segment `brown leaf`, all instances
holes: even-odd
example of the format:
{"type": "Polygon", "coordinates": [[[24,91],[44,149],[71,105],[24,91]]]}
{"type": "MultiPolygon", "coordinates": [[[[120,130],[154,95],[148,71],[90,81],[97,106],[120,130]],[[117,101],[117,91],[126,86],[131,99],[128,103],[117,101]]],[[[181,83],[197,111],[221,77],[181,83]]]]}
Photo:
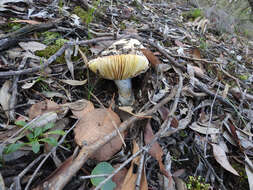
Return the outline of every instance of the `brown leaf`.
{"type": "Polygon", "coordinates": [[[55,112],[59,110],[60,108],[58,104],[50,100],[44,100],[46,101],[39,102],[31,106],[30,110],[29,108],[29,112],[28,114],[30,119],[34,119],[36,117],[45,113],[51,112],[55,111],[55,112]]]}
{"type": "MultiPolygon", "coordinates": [[[[163,152],[162,149],[158,143],[159,142],[155,142],[149,150],[149,154],[153,157],[158,161],[161,173],[162,173],[167,177],[169,176],[162,161],[163,152]]],[[[149,144],[152,140],[154,137],[154,135],[151,127],[150,120],[147,123],[144,134],[144,138],[145,144],[149,144]]]]}
{"type": "Polygon", "coordinates": [[[200,59],[201,59],[201,54],[198,48],[194,48],[193,51],[193,58],[200,59]]]}
{"type": "MultiPolygon", "coordinates": [[[[137,173],[132,171],[134,170],[134,165],[137,165],[138,167],[140,160],[140,156],[135,157],[133,160],[126,176],[123,183],[122,188],[121,190],[130,190],[135,189],[135,186],[137,178],[137,173]]],[[[140,190],[148,190],[148,186],[146,176],[143,169],[142,173],[142,177],[140,186],[140,190]]],[[[139,147],[137,143],[134,140],[133,146],[134,144],[133,153],[133,154],[139,151],[139,147]]]]}
{"type": "MultiPolygon", "coordinates": [[[[114,177],[113,175],[112,181],[116,183],[116,188],[113,190],[121,190],[123,185],[124,180],[127,174],[128,171],[125,167],[123,168],[118,172],[117,173],[114,177]]],[[[120,167],[121,164],[117,164],[113,166],[116,170],[119,166],[120,167]]]]}
{"type": "Polygon", "coordinates": [[[218,145],[216,144],[212,144],[213,148],[213,153],[216,160],[223,168],[232,173],[235,175],[239,176],[239,175],[236,170],[232,167],[228,160],[224,150],[218,145]]]}
{"type": "Polygon", "coordinates": [[[153,52],[147,49],[141,49],[142,53],[146,56],[150,63],[151,63],[152,67],[156,67],[157,65],[161,64],[160,60],[153,54],[153,52]]]}
{"type": "Polygon", "coordinates": [[[79,119],[83,118],[85,114],[93,110],[94,110],[94,105],[90,101],[83,99],[77,101],[76,102],[64,104],[63,106],[65,106],[69,107],[74,115],[79,119]]]}
{"type": "MultiPolygon", "coordinates": [[[[94,109],[86,114],[81,119],[74,130],[75,134],[75,139],[76,143],[80,146],[83,146],[84,144],[91,145],[97,141],[97,140],[102,138],[110,133],[115,130],[114,123],[116,127],[121,123],[120,119],[117,114],[109,109],[94,109]]],[[[96,152],[93,156],[96,160],[101,161],[107,160],[111,158],[114,154],[120,150],[123,143],[119,136],[117,136],[108,143],[104,145],[101,149],[96,152]]]]}
{"type": "Polygon", "coordinates": [[[179,123],[176,117],[173,117],[171,123],[171,127],[176,128],[178,128],[179,123]]]}

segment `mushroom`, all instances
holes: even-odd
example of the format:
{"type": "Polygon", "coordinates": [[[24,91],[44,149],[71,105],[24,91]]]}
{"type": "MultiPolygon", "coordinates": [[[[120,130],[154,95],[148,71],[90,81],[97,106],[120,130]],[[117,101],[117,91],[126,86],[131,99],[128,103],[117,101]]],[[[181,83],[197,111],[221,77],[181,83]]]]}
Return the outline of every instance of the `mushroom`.
{"type": "Polygon", "coordinates": [[[143,54],[140,49],[143,49],[143,47],[139,41],[134,39],[127,40],[125,39],[116,42],[111,46],[102,54],[103,56],[92,60],[88,62],[88,66],[90,70],[97,74],[106,79],[113,80],[118,87],[119,99],[120,104],[124,106],[131,105],[133,104],[135,100],[134,95],[132,89],[131,78],[132,78],[146,71],[149,67],[149,62],[147,58],[143,54]]]}

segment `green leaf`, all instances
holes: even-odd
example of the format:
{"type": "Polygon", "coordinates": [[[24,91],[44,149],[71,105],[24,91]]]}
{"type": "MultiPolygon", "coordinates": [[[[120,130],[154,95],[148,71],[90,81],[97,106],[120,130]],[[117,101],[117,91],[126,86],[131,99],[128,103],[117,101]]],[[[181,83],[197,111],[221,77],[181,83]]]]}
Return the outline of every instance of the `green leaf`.
{"type": "Polygon", "coordinates": [[[23,127],[27,124],[27,122],[19,120],[20,121],[15,121],[15,125],[23,127]]]}
{"type": "Polygon", "coordinates": [[[37,140],[30,142],[31,143],[28,143],[32,145],[32,149],[34,153],[38,153],[40,149],[40,145],[38,141],[37,140]]]}
{"type": "Polygon", "coordinates": [[[45,142],[53,146],[57,146],[58,143],[56,139],[52,137],[47,137],[49,138],[43,138],[38,141],[40,141],[45,142]]]}
{"type": "Polygon", "coordinates": [[[43,132],[48,131],[46,130],[50,129],[54,127],[55,123],[51,122],[47,124],[43,127],[43,132]]]}
{"type": "Polygon", "coordinates": [[[26,135],[29,141],[32,141],[34,137],[33,133],[29,133],[26,135]]]}
{"type": "Polygon", "coordinates": [[[36,127],[33,132],[34,136],[34,138],[38,137],[43,134],[43,128],[39,127],[36,127]]]}
{"type": "Polygon", "coordinates": [[[16,151],[20,148],[26,144],[24,143],[12,143],[14,144],[9,144],[6,148],[5,146],[4,153],[7,154],[8,154],[16,151]]]}
{"type": "Polygon", "coordinates": [[[62,135],[62,136],[66,134],[63,130],[52,130],[54,131],[49,131],[48,134],[53,134],[62,135]]]}
{"type": "MultiPolygon", "coordinates": [[[[112,165],[106,162],[102,162],[98,164],[92,171],[91,175],[111,174],[114,170],[115,169],[111,166],[112,165]]],[[[116,186],[116,185],[111,179],[101,187],[101,190],[113,190],[116,186]]],[[[98,186],[105,178],[106,177],[97,177],[95,178],[91,178],[91,181],[94,186],[98,186]]]]}

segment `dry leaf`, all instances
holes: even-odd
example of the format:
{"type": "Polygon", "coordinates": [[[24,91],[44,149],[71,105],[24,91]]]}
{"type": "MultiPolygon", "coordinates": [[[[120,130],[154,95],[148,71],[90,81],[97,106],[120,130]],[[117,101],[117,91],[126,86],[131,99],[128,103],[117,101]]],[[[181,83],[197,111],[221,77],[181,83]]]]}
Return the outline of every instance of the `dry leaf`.
{"type": "Polygon", "coordinates": [[[223,168],[232,173],[235,175],[239,176],[239,175],[236,170],[232,167],[228,160],[224,150],[218,145],[214,144],[212,144],[213,148],[213,153],[216,160],[223,168]]]}
{"type": "Polygon", "coordinates": [[[193,51],[192,56],[193,54],[193,58],[200,59],[201,59],[201,54],[198,48],[194,48],[193,51]]]}
{"type": "Polygon", "coordinates": [[[253,182],[252,184],[253,178],[253,172],[252,170],[253,166],[252,161],[248,158],[246,154],[245,155],[245,163],[246,161],[245,168],[248,179],[249,186],[249,190],[253,190],[253,182]]]}
{"type": "MultiPolygon", "coordinates": [[[[168,174],[162,161],[163,152],[162,149],[158,143],[159,142],[155,142],[149,150],[149,154],[153,157],[158,161],[161,173],[168,177],[168,174]]],[[[152,140],[154,137],[154,135],[151,127],[150,120],[149,120],[145,128],[144,137],[145,144],[149,144],[152,140]]]]}
{"type": "Polygon", "coordinates": [[[193,123],[189,126],[192,130],[193,130],[198,132],[202,134],[216,134],[221,133],[219,128],[215,128],[215,125],[214,124],[210,124],[209,128],[207,124],[207,126],[202,126],[196,122],[195,122],[193,123]]]}
{"type": "Polygon", "coordinates": [[[66,49],[65,52],[65,60],[67,64],[67,66],[70,72],[72,79],[74,79],[74,68],[73,63],[71,57],[73,53],[73,47],[70,47],[66,49]]]}
{"type": "MultiPolygon", "coordinates": [[[[115,184],[116,182],[116,188],[113,190],[122,190],[123,183],[126,175],[127,175],[128,170],[124,167],[125,168],[123,168],[118,172],[117,172],[115,176],[113,176],[112,180],[115,184]]],[[[113,166],[116,170],[119,166],[120,167],[121,164],[117,164],[113,166]]]]}
{"type": "Polygon", "coordinates": [[[47,46],[41,43],[34,41],[30,41],[28,42],[20,42],[19,45],[23,50],[24,48],[24,50],[33,52],[46,49],[47,46]]]}
{"type": "Polygon", "coordinates": [[[153,54],[153,52],[147,49],[141,49],[142,53],[146,56],[150,63],[151,63],[152,67],[155,67],[159,65],[160,64],[161,64],[160,60],[153,54]]]}
{"type": "Polygon", "coordinates": [[[63,82],[70,85],[75,86],[79,86],[83,85],[87,83],[87,79],[81,81],[75,80],[60,80],[63,82]]]}
{"type": "Polygon", "coordinates": [[[57,111],[60,109],[60,106],[54,102],[50,100],[44,100],[46,101],[39,102],[31,106],[30,110],[29,108],[29,112],[28,114],[30,119],[33,119],[38,116],[44,114],[42,113],[46,113],[54,111],[56,112],[57,111]]]}
{"type": "Polygon", "coordinates": [[[34,86],[35,83],[39,81],[38,80],[34,80],[31,82],[27,82],[20,87],[23,89],[29,89],[34,86]]]}
{"type": "MultiPolygon", "coordinates": [[[[83,146],[84,144],[91,145],[98,140],[102,138],[110,133],[115,130],[113,123],[113,121],[117,128],[121,122],[120,119],[117,114],[109,109],[95,109],[85,114],[85,115],[79,122],[74,130],[75,134],[75,139],[76,143],[80,146],[83,146]]],[[[120,150],[123,143],[120,137],[118,136],[108,143],[106,144],[97,151],[92,157],[99,161],[104,161],[110,159],[114,154],[120,150]]]]}
{"type": "Polygon", "coordinates": [[[94,105],[90,101],[83,99],[77,101],[76,102],[64,104],[61,106],[66,106],[70,108],[72,112],[78,119],[82,119],[85,115],[87,113],[93,110],[94,110],[94,105]]]}
{"type": "MultiPolygon", "coordinates": [[[[137,156],[132,160],[131,165],[125,178],[123,183],[122,188],[121,190],[130,190],[135,189],[135,186],[137,178],[137,173],[132,171],[134,170],[134,165],[137,165],[138,167],[140,160],[140,156],[137,156]]],[[[140,187],[139,189],[142,190],[148,190],[148,186],[146,176],[143,169],[142,173],[142,177],[140,187]]],[[[133,154],[139,151],[139,147],[135,141],[133,143],[134,147],[133,148],[133,154]]]]}
{"type": "MultiPolygon", "coordinates": [[[[11,93],[10,95],[9,90],[11,87],[11,81],[7,80],[3,85],[0,90],[0,103],[2,107],[3,110],[8,110],[9,108],[9,101],[11,97],[11,93]]],[[[5,113],[7,116],[8,118],[9,116],[9,112],[5,112],[5,113]]]]}

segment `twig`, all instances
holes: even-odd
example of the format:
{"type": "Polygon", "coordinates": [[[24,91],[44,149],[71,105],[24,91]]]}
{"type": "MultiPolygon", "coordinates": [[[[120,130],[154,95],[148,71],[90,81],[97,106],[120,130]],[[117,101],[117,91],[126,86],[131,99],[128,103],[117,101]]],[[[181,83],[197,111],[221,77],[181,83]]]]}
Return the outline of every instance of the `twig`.
{"type": "Polygon", "coordinates": [[[206,133],[204,147],[204,157],[206,158],[207,143],[208,141],[208,131],[210,127],[213,114],[213,107],[216,100],[217,94],[218,96],[220,86],[219,85],[215,95],[211,105],[210,108],[210,114],[207,128],[206,133]]]}
{"type": "Polygon", "coordinates": [[[57,58],[63,54],[66,49],[70,46],[77,45],[75,44],[81,45],[85,45],[93,43],[96,43],[101,41],[112,40],[115,38],[113,37],[98,37],[100,38],[96,38],[89,40],[79,41],[78,43],[74,42],[69,42],[64,44],[55,54],[48,58],[48,60],[44,62],[44,63],[39,66],[32,68],[22,70],[14,71],[0,72],[0,77],[3,77],[17,75],[28,74],[36,72],[41,70],[47,67],[57,59],[55,58],[57,58]]]}
{"type": "Polygon", "coordinates": [[[82,176],[78,178],[82,180],[93,178],[102,177],[107,177],[110,175],[108,174],[98,174],[100,175],[96,175],[82,176]]]}
{"type": "MultiPolygon", "coordinates": [[[[16,104],[17,100],[17,91],[18,83],[20,76],[18,75],[19,76],[14,76],[14,80],[12,81],[14,81],[12,87],[12,92],[9,105],[9,108],[14,108],[16,104]]],[[[18,70],[20,70],[24,68],[26,63],[27,63],[27,57],[24,57],[19,67],[18,66],[18,70]]],[[[11,120],[15,120],[15,109],[11,109],[9,112],[10,118],[11,120]]]]}
{"type": "MultiPolygon", "coordinates": [[[[141,181],[142,177],[144,164],[145,158],[145,152],[143,152],[141,156],[141,157],[138,168],[138,172],[136,181],[135,190],[139,190],[141,185],[141,181]]],[[[140,144],[142,148],[143,146],[143,140],[144,142],[143,137],[143,130],[141,133],[141,140],[140,144]]]]}

